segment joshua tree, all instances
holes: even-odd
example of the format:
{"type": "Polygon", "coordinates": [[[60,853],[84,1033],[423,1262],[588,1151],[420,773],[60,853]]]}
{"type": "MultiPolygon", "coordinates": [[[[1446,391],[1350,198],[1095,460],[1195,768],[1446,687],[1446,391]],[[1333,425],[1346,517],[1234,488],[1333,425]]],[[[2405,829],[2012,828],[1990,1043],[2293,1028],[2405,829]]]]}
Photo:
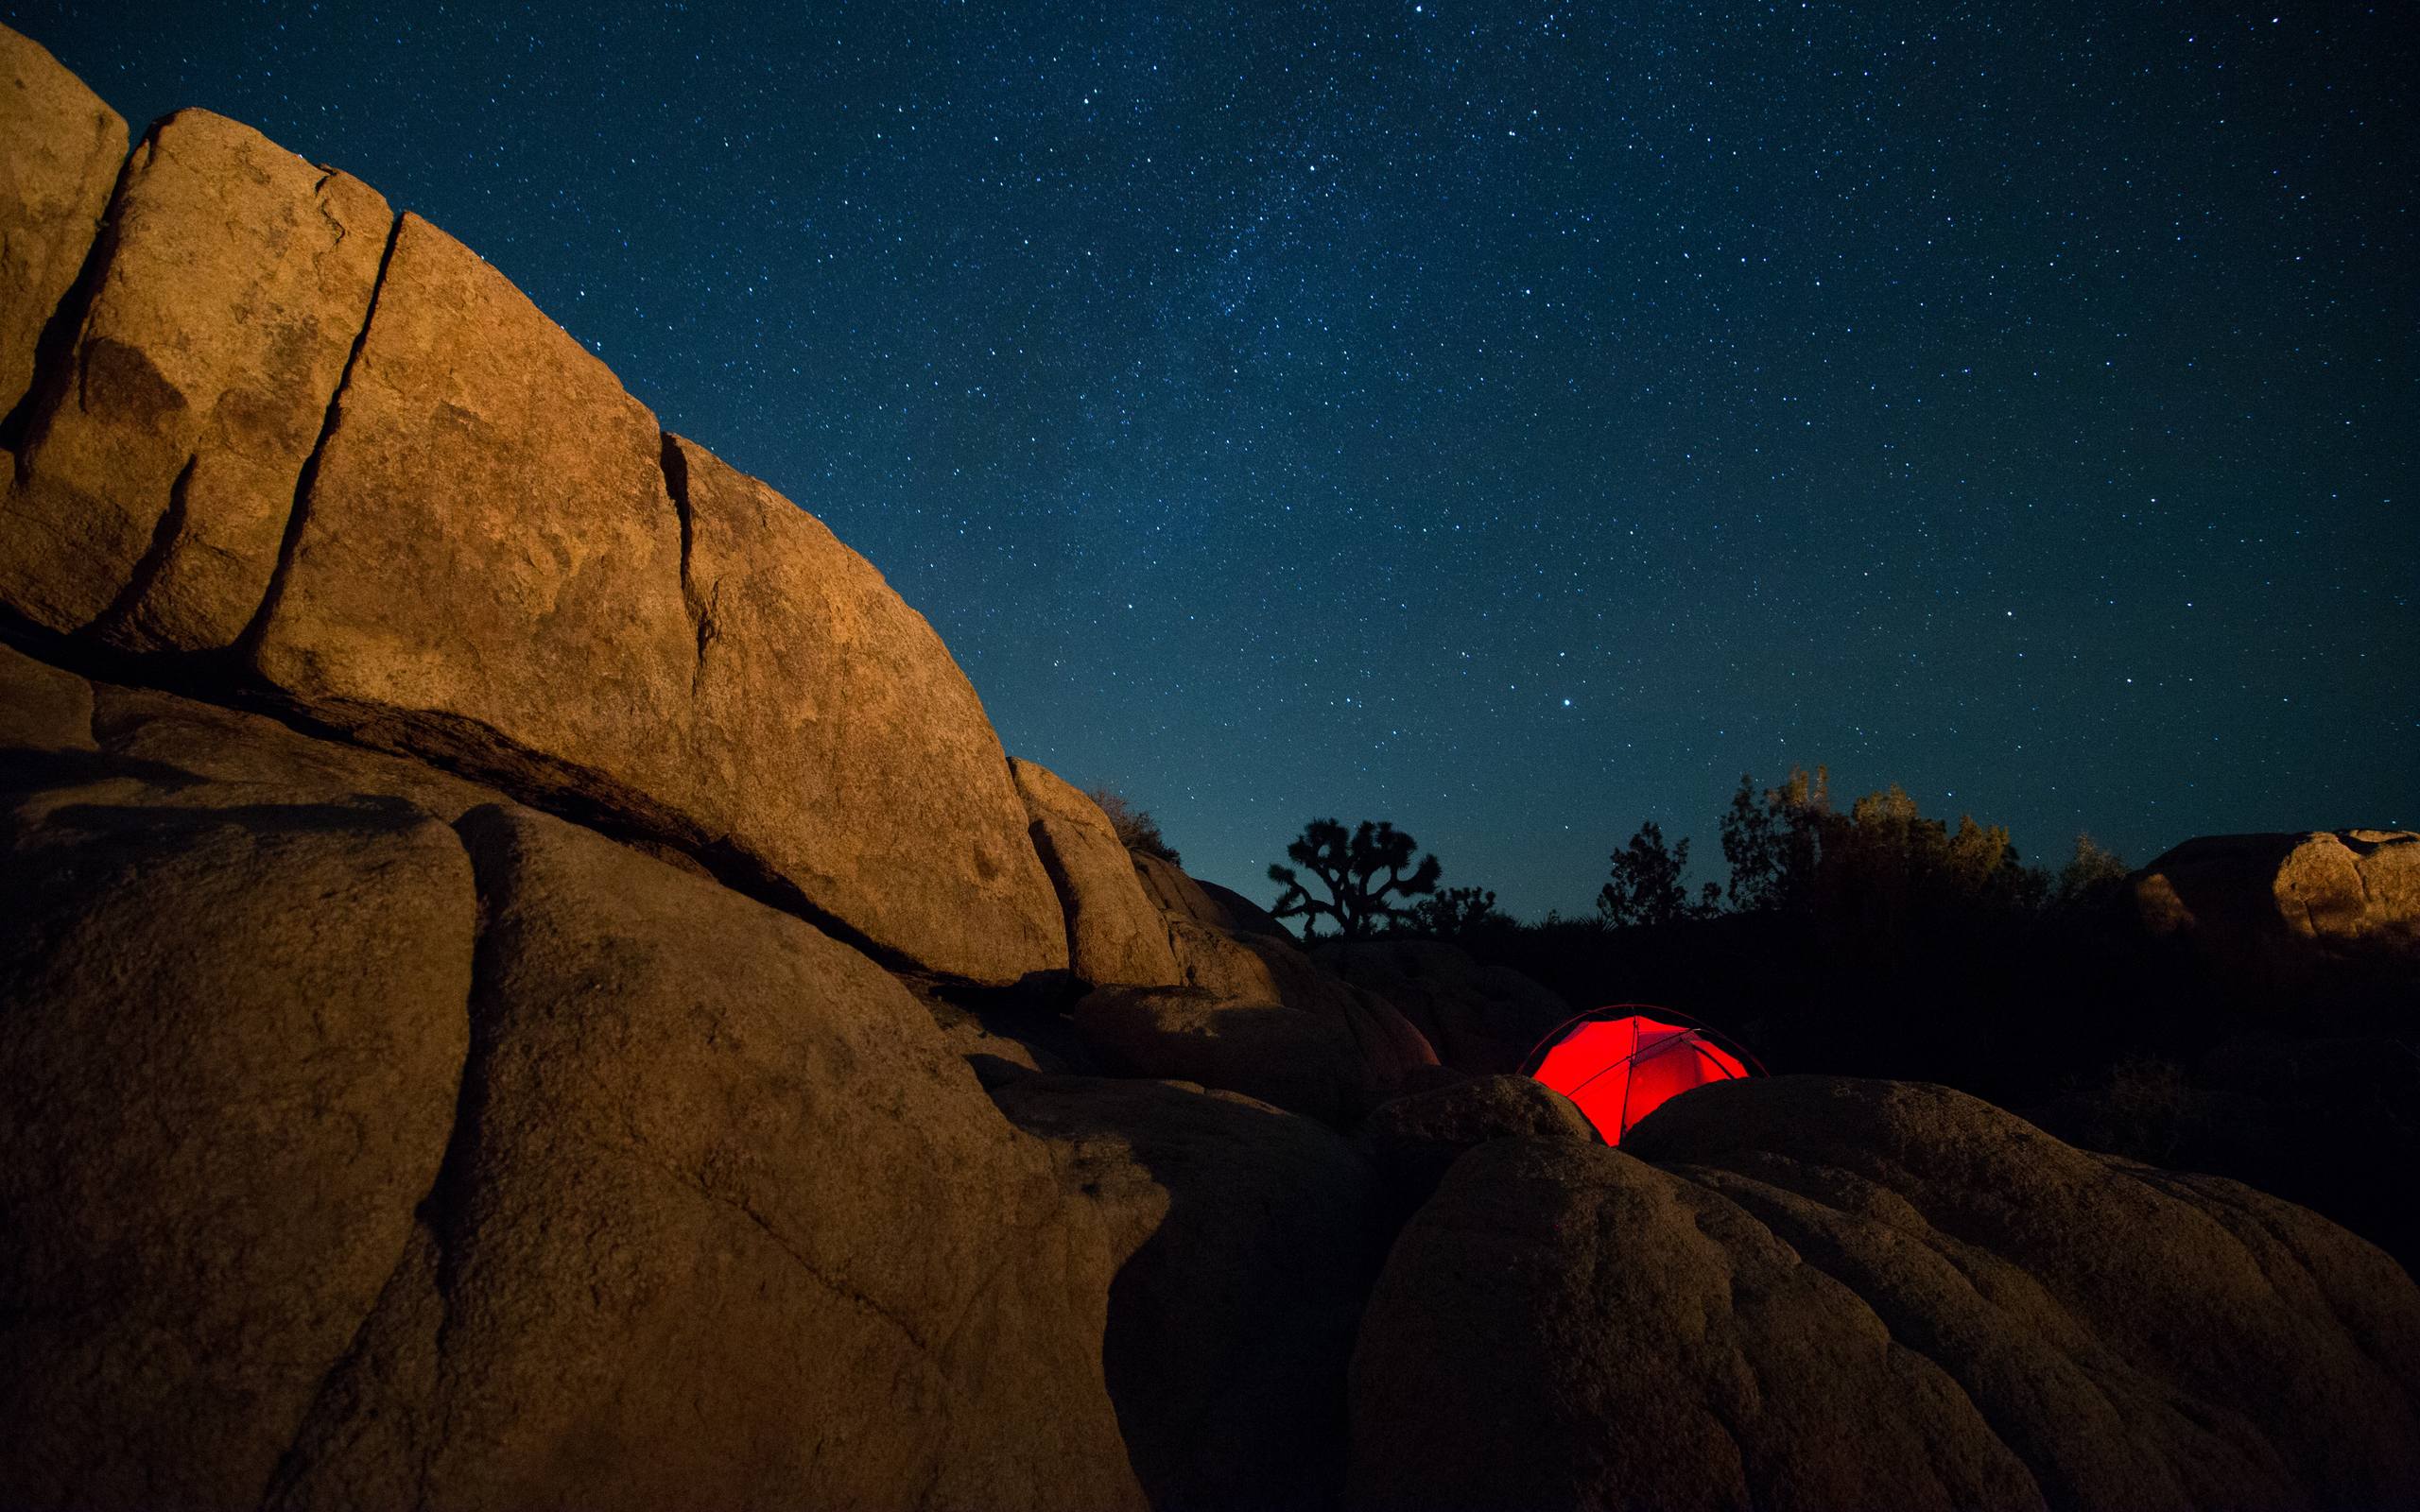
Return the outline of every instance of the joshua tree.
{"type": "Polygon", "coordinates": [[[1279,919],[1300,917],[1305,939],[1312,938],[1319,915],[1333,917],[1342,938],[1360,938],[1408,916],[1408,910],[1389,901],[1434,892],[1443,867],[1433,855],[1423,857],[1408,877],[1405,872],[1417,848],[1414,838],[1387,822],[1363,821],[1350,834],[1337,818],[1313,819],[1288,848],[1288,856],[1310,871],[1330,896],[1326,902],[1314,897],[1294,869],[1272,864],[1268,877],[1285,887],[1271,912],[1279,919]]]}

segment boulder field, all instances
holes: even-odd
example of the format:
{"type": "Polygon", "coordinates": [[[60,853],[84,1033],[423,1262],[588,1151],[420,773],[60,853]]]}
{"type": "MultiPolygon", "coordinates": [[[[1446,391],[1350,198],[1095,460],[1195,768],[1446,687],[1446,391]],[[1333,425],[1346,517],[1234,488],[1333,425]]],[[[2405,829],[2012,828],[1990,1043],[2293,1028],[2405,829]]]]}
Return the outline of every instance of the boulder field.
{"type": "MultiPolygon", "coordinates": [[[[0,29],[0,1506],[39,1508],[2374,1506],[2420,1503],[2420,1291],[2362,1239],[2248,1187],[2087,1153],[1946,1088],[1788,1075],[1689,1092],[1609,1147],[1562,1096],[1511,1072],[1565,1006],[1537,985],[1431,942],[1303,949],[1250,901],[1122,848],[1099,809],[1051,772],[1006,755],[972,686],[925,620],[804,509],[675,435],[475,253],[366,186],[206,112],[173,114],[139,138],[38,45],[0,29]]],[[[2193,928],[2230,919],[2224,857],[2163,872],[2193,928]]],[[[2398,838],[2350,835],[2357,890],[2397,886],[2398,838]]],[[[2333,949],[2376,952],[2380,931],[2317,902],[2298,916],[2333,949]]]]}

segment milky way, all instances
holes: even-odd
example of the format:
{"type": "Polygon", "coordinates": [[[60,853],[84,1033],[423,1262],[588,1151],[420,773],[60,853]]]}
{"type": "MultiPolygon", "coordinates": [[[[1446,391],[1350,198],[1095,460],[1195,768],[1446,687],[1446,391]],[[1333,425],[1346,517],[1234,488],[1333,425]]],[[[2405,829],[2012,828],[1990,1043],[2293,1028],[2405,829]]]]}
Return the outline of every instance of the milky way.
{"type": "Polygon", "coordinates": [[[874,561],[956,651],[1011,750],[1150,807],[1196,872],[1249,888],[1307,817],[1390,818],[1519,913],[1585,912],[1612,850],[1645,818],[1713,850],[1713,819],[1738,776],[1828,762],[1839,790],[1902,782],[1929,812],[2007,822],[2030,858],[2055,861],[2084,829],[2137,860],[2198,832],[2420,822],[2420,333],[2413,50],[2387,8],[1746,7],[1369,5],[302,6],[194,3],[0,7],[135,122],[203,105],[365,179],[487,255],[677,429],[786,491],[874,561]]]}

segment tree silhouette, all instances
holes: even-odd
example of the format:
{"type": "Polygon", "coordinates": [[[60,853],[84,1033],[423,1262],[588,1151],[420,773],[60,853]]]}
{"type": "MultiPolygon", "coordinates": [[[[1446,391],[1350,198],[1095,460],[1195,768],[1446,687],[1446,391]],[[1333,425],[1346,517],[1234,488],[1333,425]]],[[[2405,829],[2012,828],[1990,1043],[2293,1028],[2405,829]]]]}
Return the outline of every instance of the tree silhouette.
{"type": "Polygon", "coordinates": [[[1617,926],[1666,923],[1712,912],[1720,891],[1715,884],[1706,884],[1702,901],[1694,906],[1681,880],[1685,868],[1690,841],[1685,836],[1675,848],[1668,849],[1658,824],[1646,820],[1622,850],[1611,856],[1612,880],[1600,889],[1596,905],[1608,921],[1617,926]]]}
{"type": "Polygon", "coordinates": [[[1831,817],[1827,770],[1820,765],[1812,775],[1795,767],[1780,787],[1765,790],[1760,800],[1751,776],[1744,774],[1720,826],[1720,845],[1729,867],[1729,900],[1734,909],[1750,912],[1806,903],[1813,885],[1824,823],[1831,817]]]}
{"type": "Polygon", "coordinates": [[[1360,938],[1409,916],[1409,910],[1388,901],[1434,892],[1443,867],[1433,855],[1424,856],[1409,876],[1404,874],[1418,846],[1412,836],[1385,822],[1363,821],[1349,834],[1337,818],[1318,818],[1307,823],[1302,834],[1287,848],[1288,857],[1308,870],[1330,895],[1326,902],[1313,896],[1294,868],[1272,864],[1267,875],[1285,887],[1271,912],[1278,919],[1301,917],[1305,940],[1314,937],[1317,918],[1322,914],[1336,919],[1341,938],[1360,938]]]}

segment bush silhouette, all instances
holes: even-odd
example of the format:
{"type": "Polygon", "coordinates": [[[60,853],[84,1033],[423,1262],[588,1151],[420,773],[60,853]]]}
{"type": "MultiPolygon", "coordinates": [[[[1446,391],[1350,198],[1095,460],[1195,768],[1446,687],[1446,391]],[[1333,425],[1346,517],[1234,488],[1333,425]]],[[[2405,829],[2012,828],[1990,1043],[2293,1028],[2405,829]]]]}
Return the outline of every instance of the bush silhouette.
{"type": "Polygon", "coordinates": [[[1153,855],[1174,866],[1183,865],[1178,851],[1167,843],[1153,816],[1120,795],[1105,787],[1096,787],[1085,794],[1104,814],[1120,842],[1130,850],[1153,855]]]}

